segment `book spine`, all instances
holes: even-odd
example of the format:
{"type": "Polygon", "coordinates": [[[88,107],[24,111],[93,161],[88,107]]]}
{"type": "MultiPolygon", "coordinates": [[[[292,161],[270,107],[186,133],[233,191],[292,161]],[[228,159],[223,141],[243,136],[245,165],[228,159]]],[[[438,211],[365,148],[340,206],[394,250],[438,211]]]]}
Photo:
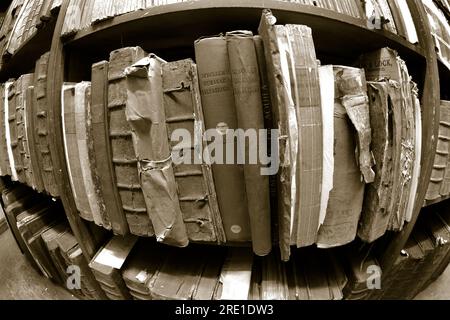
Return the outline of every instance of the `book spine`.
{"type": "MultiPolygon", "coordinates": [[[[440,195],[444,197],[448,196],[450,193],[450,136],[446,136],[446,137],[439,135],[437,154],[447,155],[447,164],[444,175],[444,180],[441,186],[440,191],[440,195]]],[[[440,122],[440,126],[445,126],[445,124],[450,124],[450,103],[446,101],[441,101],[440,122]]],[[[441,130],[443,133],[447,130],[441,130]]]]}
{"type": "Polygon", "coordinates": [[[288,38],[293,51],[294,64],[292,68],[296,78],[293,88],[297,114],[300,140],[299,145],[299,151],[297,160],[298,170],[296,177],[298,200],[298,204],[294,218],[294,227],[292,243],[300,247],[308,246],[316,242],[318,228],[320,216],[321,189],[322,175],[323,144],[322,121],[318,69],[311,29],[305,26],[297,25],[287,25],[288,38]]]}
{"type": "Polygon", "coordinates": [[[93,217],[89,207],[86,190],[84,185],[79,151],[77,139],[77,122],[81,121],[81,119],[77,119],[77,111],[76,90],[75,85],[64,85],[62,92],[62,115],[63,123],[64,141],[67,169],[72,190],[73,195],[76,205],[81,217],[89,221],[93,221],[93,217]]]}
{"type": "Polygon", "coordinates": [[[97,186],[98,198],[104,200],[100,207],[103,222],[103,226],[112,228],[115,234],[125,235],[129,230],[118,190],[115,186],[116,183],[114,174],[114,170],[111,161],[105,161],[105,156],[108,160],[112,158],[109,139],[109,128],[107,107],[108,101],[108,72],[109,64],[106,60],[92,65],[91,90],[91,139],[88,139],[92,145],[92,159],[91,163],[93,170],[94,182],[97,186]]]}
{"type": "Polygon", "coordinates": [[[28,147],[28,137],[26,127],[26,116],[28,100],[27,91],[28,87],[33,83],[34,74],[27,74],[22,76],[20,92],[19,99],[19,103],[16,109],[16,121],[18,133],[18,141],[19,155],[23,168],[23,183],[24,183],[31,187],[34,187],[34,178],[31,163],[30,157],[30,153],[28,147]]]}
{"type": "Polygon", "coordinates": [[[364,209],[362,213],[358,235],[361,239],[369,243],[374,241],[383,235],[386,231],[390,216],[389,205],[390,207],[390,196],[393,191],[392,187],[393,181],[392,173],[393,173],[393,146],[394,133],[392,127],[389,125],[393,123],[392,114],[392,107],[389,97],[389,82],[368,82],[368,92],[370,104],[370,113],[371,125],[373,134],[372,139],[372,150],[376,164],[376,174],[374,183],[367,185],[364,201],[364,209]]]}
{"type": "Polygon", "coordinates": [[[264,53],[267,65],[270,94],[273,111],[273,119],[274,127],[279,130],[279,159],[280,167],[277,181],[278,197],[278,239],[282,260],[286,261],[289,260],[290,252],[293,208],[295,208],[297,200],[296,193],[297,186],[295,178],[297,169],[298,137],[297,115],[293,101],[289,66],[291,62],[289,58],[292,54],[287,38],[285,27],[274,25],[275,18],[272,14],[270,10],[264,10],[258,31],[262,38],[264,46],[264,53]]]}
{"type": "Polygon", "coordinates": [[[47,72],[49,56],[49,53],[46,53],[38,60],[36,66],[34,92],[34,112],[33,119],[35,122],[35,141],[38,151],[38,161],[41,167],[42,178],[44,183],[45,189],[50,195],[57,197],[59,194],[56,182],[49,146],[48,128],[49,124],[47,116],[47,110],[49,106],[47,99],[47,72]]]}
{"type": "Polygon", "coordinates": [[[157,241],[174,246],[185,247],[189,242],[180,206],[169,144],[164,103],[162,76],[162,60],[155,56],[151,56],[141,60],[125,70],[126,76],[126,119],[131,128],[132,139],[139,176],[139,181],[143,194],[148,214],[153,225],[157,241]]]}
{"type": "Polygon", "coordinates": [[[144,195],[141,189],[138,171],[138,164],[133,146],[132,133],[131,127],[127,121],[125,112],[127,100],[127,91],[125,69],[141,59],[145,57],[145,53],[141,48],[135,47],[128,47],[111,52],[108,73],[108,102],[107,115],[108,135],[116,183],[121,200],[123,210],[131,233],[140,236],[154,236],[154,231],[148,214],[144,195]]]}
{"type": "Polygon", "coordinates": [[[174,165],[175,180],[178,187],[178,196],[189,239],[193,241],[200,241],[224,243],[226,239],[217,199],[211,166],[203,161],[203,157],[199,154],[206,146],[202,138],[204,131],[203,114],[197,75],[197,68],[191,59],[162,64],[164,104],[169,141],[172,151],[172,155],[179,154],[181,159],[189,160],[188,162],[178,163],[174,165]],[[171,140],[171,138],[177,129],[186,129],[192,138],[186,145],[171,140]]]}
{"type": "Polygon", "coordinates": [[[7,147],[5,127],[5,119],[4,121],[5,113],[5,84],[1,84],[0,89],[0,145],[0,176],[4,176],[8,175],[9,167],[9,160],[7,156],[7,147]]]}
{"type": "MultiPolygon", "coordinates": [[[[226,37],[232,83],[236,109],[237,123],[238,128],[244,130],[255,130],[259,144],[268,142],[261,139],[260,131],[264,129],[264,119],[260,83],[258,62],[252,33],[243,31],[227,32],[226,37]]],[[[238,152],[245,162],[243,166],[245,186],[253,250],[255,254],[262,256],[268,255],[272,249],[269,181],[268,176],[263,174],[263,166],[258,163],[257,149],[256,141],[250,141],[248,146],[243,140],[244,146],[239,146],[238,152]]]]}
{"type": "MultiPolygon", "coordinates": [[[[206,129],[217,129],[213,134],[224,143],[217,147],[233,150],[234,144],[228,136],[230,131],[223,129],[219,126],[234,130],[238,128],[235,104],[226,39],[220,36],[196,40],[195,45],[195,54],[198,68],[200,89],[206,129]]],[[[223,159],[218,156],[212,167],[218,200],[224,226],[227,242],[246,242],[251,241],[251,233],[246,196],[244,175],[240,166],[236,164],[224,164],[227,152],[223,152],[223,159]]],[[[232,158],[234,163],[236,159],[233,154],[228,154],[228,158],[232,158]]]]}
{"type": "Polygon", "coordinates": [[[17,158],[16,152],[17,142],[16,130],[15,117],[15,94],[17,82],[12,82],[8,84],[5,90],[5,121],[7,141],[8,155],[10,167],[12,181],[19,181],[19,176],[20,172],[17,172],[16,160],[17,158]]]}
{"type": "Polygon", "coordinates": [[[88,116],[90,105],[91,86],[90,82],[81,82],[75,86],[75,119],[76,139],[81,170],[78,174],[81,173],[82,183],[86,197],[87,207],[92,218],[95,223],[100,226],[102,225],[102,217],[100,211],[100,205],[94,185],[94,183],[89,154],[88,129],[88,123],[90,120],[88,116]]]}
{"type": "MultiPolygon", "coordinates": [[[[354,240],[356,236],[359,218],[361,214],[364,196],[364,184],[361,180],[361,173],[357,164],[355,155],[355,151],[357,144],[354,137],[356,132],[345,108],[342,103],[342,99],[337,94],[334,106],[334,163],[333,188],[330,193],[325,220],[319,231],[317,243],[318,247],[332,247],[344,245],[354,240]]],[[[344,80],[338,76],[343,69],[335,68],[337,86],[340,86],[339,82],[344,81],[353,81],[354,79],[348,80],[344,80]]]]}
{"type": "Polygon", "coordinates": [[[10,132],[15,165],[16,171],[18,175],[18,181],[25,184],[26,182],[26,178],[22,155],[21,152],[21,142],[22,138],[20,135],[20,129],[22,122],[22,112],[23,96],[22,91],[23,77],[21,76],[14,84],[14,97],[9,101],[10,115],[10,132]]]}

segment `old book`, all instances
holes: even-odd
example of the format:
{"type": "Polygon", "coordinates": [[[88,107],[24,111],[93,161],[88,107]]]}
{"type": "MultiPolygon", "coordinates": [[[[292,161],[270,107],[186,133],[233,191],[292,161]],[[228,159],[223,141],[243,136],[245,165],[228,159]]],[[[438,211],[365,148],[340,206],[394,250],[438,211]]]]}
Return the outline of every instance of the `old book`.
{"type": "Polygon", "coordinates": [[[226,242],[225,233],[219,209],[215,186],[212,173],[211,165],[205,162],[201,153],[206,146],[205,140],[201,139],[205,130],[204,126],[203,113],[197,75],[197,66],[189,59],[162,64],[163,80],[162,87],[164,94],[163,98],[169,142],[174,162],[173,167],[181,210],[189,239],[193,241],[201,241],[222,243],[226,242]],[[176,141],[179,130],[188,130],[191,139],[187,141],[176,141]]]}
{"type": "MultiPolygon", "coordinates": [[[[322,122],[323,128],[328,128],[328,130],[323,130],[323,148],[322,171],[321,196],[320,209],[319,227],[325,222],[327,211],[330,194],[333,188],[334,181],[333,181],[335,162],[335,135],[334,130],[330,130],[334,127],[335,101],[335,79],[333,67],[332,65],[328,65],[319,67],[320,94],[321,96],[322,122]]],[[[320,243],[321,234],[319,229],[318,239],[318,243],[320,243]]]]}
{"type": "Polygon", "coordinates": [[[192,300],[196,289],[201,278],[202,272],[208,259],[208,252],[205,248],[191,247],[185,248],[173,248],[165,254],[164,261],[157,273],[151,282],[150,287],[151,295],[153,299],[162,300],[192,300]]]}
{"type": "Polygon", "coordinates": [[[252,268],[253,264],[253,253],[247,248],[240,248],[236,247],[234,248],[229,248],[227,255],[220,274],[219,281],[215,295],[215,299],[220,300],[247,300],[250,292],[252,268]]]}
{"type": "Polygon", "coordinates": [[[402,21],[401,23],[403,24],[405,28],[406,38],[409,42],[414,44],[418,43],[418,37],[416,28],[414,20],[411,12],[409,8],[409,4],[405,1],[397,0],[393,0],[392,2],[394,6],[395,6],[399,13],[400,18],[402,21]]]}
{"type": "Polygon", "coordinates": [[[393,148],[394,133],[392,125],[394,123],[392,99],[390,97],[390,88],[394,85],[389,82],[368,82],[368,88],[370,107],[370,116],[373,135],[372,136],[372,150],[375,160],[375,170],[376,174],[374,183],[367,185],[363,211],[358,232],[358,236],[366,242],[372,242],[382,236],[386,231],[391,214],[390,207],[390,202],[393,191],[392,187],[393,179],[393,156],[395,151],[393,148]]]}
{"type": "Polygon", "coordinates": [[[49,52],[45,54],[37,61],[35,71],[34,100],[34,111],[33,120],[35,123],[34,142],[36,145],[38,158],[38,162],[40,165],[42,178],[43,180],[45,189],[50,195],[55,197],[59,195],[59,191],[57,186],[55,173],[52,161],[52,157],[49,145],[52,143],[48,134],[49,127],[48,110],[49,106],[47,98],[47,72],[49,56],[49,52]]]}
{"type": "Polygon", "coordinates": [[[8,146],[6,129],[7,125],[6,123],[7,121],[6,114],[8,113],[6,109],[7,103],[7,98],[5,88],[6,90],[6,84],[1,84],[0,91],[0,100],[1,98],[0,105],[0,166],[1,176],[11,175],[11,170],[9,162],[8,151],[8,146]]]}
{"type": "MultiPolygon", "coordinates": [[[[411,178],[411,186],[410,193],[405,215],[405,221],[410,222],[413,216],[415,207],[418,187],[420,179],[421,169],[422,145],[422,122],[421,109],[418,90],[417,85],[413,82],[411,83],[412,91],[412,97],[414,109],[415,129],[415,140],[414,151],[415,149],[413,166],[411,178]]],[[[450,183],[449,185],[449,194],[450,192],[450,183]]]]}
{"type": "Polygon", "coordinates": [[[274,127],[278,129],[280,135],[279,144],[280,164],[277,187],[278,191],[278,229],[279,244],[282,260],[288,260],[290,255],[292,216],[296,207],[296,193],[297,187],[296,183],[298,150],[299,143],[297,114],[292,93],[291,80],[292,53],[287,38],[287,32],[283,26],[275,25],[276,19],[272,14],[270,10],[264,10],[258,30],[263,40],[265,56],[267,64],[268,76],[270,87],[270,93],[273,111],[273,117],[274,127]]]}
{"type": "MultiPolygon", "coordinates": [[[[218,248],[211,250],[209,250],[208,254],[209,258],[206,261],[200,278],[197,284],[197,288],[196,288],[192,297],[193,300],[212,300],[219,284],[219,278],[226,254],[226,249],[218,248]]],[[[198,248],[199,250],[203,250],[203,248],[198,248]]]]}
{"type": "Polygon", "coordinates": [[[243,161],[245,187],[253,249],[254,253],[261,256],[268,255],[272,249],[270,200],[269,181],[268,175],[264,171],[261,159],[258,155],[256,144],[267,144],[265,136],[261,135],[265,130],[258,61],[252,32],[248,31],[227,32],[226,37],[232,83],[235,102],[238,128],[244,130],[256,130],[257,141],[250,141],[246,143],[245,138],[237,140],[242,144],[238,149],[238,155],[243,161]]]}
{"type": "Polygon", "coordinates": [[[299,149],[297,161],[298,174],[296,176],[297,196],[298,204],[295,208],[291,243],[299,247],[304,247],[315,243],[316,239],[320,216],[323,148],[322,123],[318,69],[312,33],[309,27],[298,25],[285,25],[289,44],[292,49],[292,60],[291,71],[293,75],[291,82],[294,101],[296,108],[299,133],[299,149]]]}
{"type": "Polygon", "coordinates": [[[18,128],[19,148],[24,170],[26,184],[36,190],[37,189],[36,176],[39,172],[35,173],[32,161],[33,161],[32,157],[36,157],[35,152],[31,153],[30,145],[33,144],[33,137],[29,135],[30,132],[28,127],[30,122],[28,118],[31,114],[29,109],[32,108],[33,98],[29,88],[33,83],[34,74],[23,75],[21,93],[22,104],[16,109],[16,115],[18,128]]]}
{"type": "Polygon", "coordinates": [[[441,101],[440,118],[440,133],[443,132],[439,136],[437,151],[438,156],[435,161],[436,164],[436,160],[441,160],[441,156],[447,156],[447,164],[444,175],[444,180],[441,186],[440,191],[440,196],[448,196],[450,193],[450,137],[443,136],[447,133],[445,126],[450,125],[450,102],[446,101],[441,101]]]}
{"type": "Polygon", "coordinates": [[[19,181],[19,176],[20,172],[17,172],[15,162],[18,157],[17,152],[17,136],[15,120],[15,82],[10,82],[5,84],[5,102],[4,106],[5,114],[5,128],[7,147],[7,152],[9,161],[11,176],[11,181],[19,181]]]}
{"type": "MultiPolygon", "coordinates": [[[[130,233],[140,236],[154,236],[154,231],[150,219],[148,215],[144,195],[141,189],[138,171],[138,162],[134,151],[131,128],[126,119],[127,88],[126,81],[125,69],[146,56],[145,52],[140,47],[129,47],[114,51],[110,54],[110,58],[108,72],[108,98],[107,119],[109,143],[112,156],[112,162],[115,174],[116,185],[120,196],[123,210],[130,233]]],[[[122,226],[124,222],[120,216],[115,218],[121,220],[115,220],[111,217],[112,224],[118,223],[122,226]]]]}
{"type": "Polygon", "coordinates": [[[157,241],[167,244],[182,247],[187,246],[189,242],[180,207],[172,162],[166,123],[166,118],[162,88],[162,60],[154,55],[150,56],[139,61],[125,70],[127,95],[126,100],[126,118],[131,128],[133,146],[139,177],[139,181],[149,216],[152,223],[157,241]]]}
{"type": "Polygon", "coordinates": [[[53,279],[58,282],[62,281],[58,272],[49,255],[49,254],[41,237],[42,233],[46,231],[59,220],[55,214],[58,209],[55,205],[52,207],[45,207],[41,210],[34,212],[26,211],[17,216],[17,227],[31,255],[42,272],[47,278],[53,279]]]}
{"type": "MultiPolygon", "coordinates": [[[[199,77],[199,83],[203,108],[205,127],[212,135],[208,140],[218,139],[215,143],[218,148],[234,150],[234,146],[229,129],[233,130],[238,128],[238,124],[236,110],[226,38],[221,36],[198,39],[195,43],[195,53],[199,77]]],[[[226,236],[227,242],[244,242],[251,241],[251,234],[246,195],[243,168],[237,164],[235,155],[228,152],[233,163],[226,163],[226,150],[222,150],[222,155],[215,155],[212,167],[218,201],[226,236]]]]}
{"type": "Polygon", "coordinates": [[[289,291],[286,268],[286,263],[281,261],[278,254],[278,250],[274,250],[271,254],[261,259],[261,300],[288,300],[289,296],[289,291]]]}
{"type": "Polygon", "coordinates": [[[35,130],[34,111],[35,106],[34,95],[34,86],[29,86],[26,91],[25,121],[26,151],[29,156],[29,164],[32,174],[32,188],[39,192],[44,192],[44,183],[42,177],[40,165],[38,161],[38,157],[34,134],[35,130]]]}
{"type": "Polygon", "coordinates": [[[61,114],[63,122],[64,144],[68,174],[71,185],[72,191],[76,205],[81,217],[89,221],[93,221],[93,216],[89,205],[87,193],[84,182],[84,178],[82,172],[81,157],[78,146],[77,131],[77,123],[76,88],[76,84],[64,84],[62,91],[62,102],[61,114]]]}
{"type": "Polygon", "coordinates": [[[406,216],[406,210],[410,196],[414,161],[415,155],[415,124],[415,106],[413,105],[411,79],[406,64],[403,60],[400,60],[401,76],[402,76],[400,84],[401,85],[402,111],[402,130],[401,153],[400,170],[401,174],[400,187],[398,192],[399,198],[397,211],[394,211],[389,225],[389,230],[398,231],[402,230],[406,216]]]}
{"type": "Polygon", "coordinates": [[[330,192],[326,215],[324,222],[320,228],[317,240],[318,247],[326,248],[345,245],[355,239],[362,208],[364,196],[364,185],[361,175],[361,170],[358,166],[357,159],[355,152],[357,148],[357,131],[354,124],[356,122],[364,124],[364,110],[359,110],[357,114],[353,112],[344,106],[344,102],[354,93],[353,97],[357,100],[356,90],[350,91],[354,83],[362,83],[358,69],[347,67],[341,67],[337,66],[333,69],[336,86],[335,90],[334,111],[334,122],[332,128],[334,128],[334,158],[333,181],[333,188],[330,192]],[[361,118],[355,117],[356,114],[360,115],[361,118]]]}
{"type": "MultiPolygon", "coordinates": [[[[84,8],[86,5],[86,3],[94,2],[94,0],[72,0],[65,16],[63,28],[61,34],[62,37],[68,37],[73,35],[81,29],[81,21],[84,15],[84,8]]],[[[103,2],[105,1],[100,1],[103,2]]]]}
{"type": "Polygon", "coordinates": [[[95,277],[100,284],[102,288],[110,299],[132,299],[124,282],[120,271],[137,240],[137,238],[133,236],[127,236],[123,237],[119,236],[114,236],[107,244],[98,251],[96,255],[89,264],[90,267],[95,277]]]}
{"type": "Polygon", "coordinates": [[[90,130],[88,134],[90,137],[89,142],[91,165],[94,183],[96,187],[97,196],[100,202],[100,210],[104,227],[113,229],[114,233],[124,235],[129,231],[128,227],[119,192],[115,185],[116,181],[113,164],[111,161],[105,161],[105,158],[112,158],[112,153],[109,138],[108,97],[108,72],[109,64],[106,60],[92,65],[91,88],[91,98],[90,109],[91,120],[88,126],[90,130]]]}
{"type": "Polygon", "coordinates": [[[162,264],[167,251],[164,247],[155,243],[153,239],[150,241],[143,240],[141,239],[133,249],[122,270],[122,276],[131,294],[135,297],[135,295],[139,296],[141,300],[151,300],[150,287],[149,289],[150,282],[155,275],[157,275],[158,271],[162,264]]]}

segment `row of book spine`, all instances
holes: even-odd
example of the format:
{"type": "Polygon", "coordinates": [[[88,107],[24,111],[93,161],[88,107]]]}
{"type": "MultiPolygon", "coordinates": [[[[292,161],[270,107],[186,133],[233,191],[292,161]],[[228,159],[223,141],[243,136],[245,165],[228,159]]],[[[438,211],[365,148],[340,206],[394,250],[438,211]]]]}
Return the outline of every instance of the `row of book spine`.
{"type": "Polygon", "coordinates": [[[35,74],[24,74],[16,80],[11,80],[3,84],[0,89],[1,94],[0,109],[0,176],[11,176],[13,181],[18,181],[31,187],[38,192],[44,192],[54,197],[59,195],[50,149],[51,142],[48,133],[50,124],[48,117],[49,105],[47,101],[47,73],[49,53],[45,53],[36,63],[35,74]]]}
{"type": "Polygon", "coordinates": [[[424,1],[424,6],[426,10],[432,31],[433,36],[435,41],[436,50],[441,62],[445,65],[447,69],[450,69],[450,25],[447,17],[437,5],[432,1],[424,1]]]}
{"type": "MultiPolygon", "coordinates": [[[[320,66],[316,57],[311,28],[300,25],[274,25],[271,10],[264,10],[258,37],[247,31],[229,32],[222,36],[200,38],[194,45],[197,64],[190,59],[168,62],[135,46],[111,51],[110,60],[93,64],[91,82],[64,83],[61,98],[65,157],[72,191],[80,216],[120,235],[155,236],[159,242],[185,248],[190,241],[222,244],[251,243],[256,254],[262,256],[269,254],[274,244],[278,242],[283,260],[289,260],[291,246],[306,247],[314,244],[326,248],[345,245],[358,237],[371,243],[389,230],[399,231],[412,215],[420,171],[421,123],[417,89],[408,74],[406,65],[393,50],[386,48],[362,56],[359,63],[364,69],[341,66],[320,66]],[[237,154],[232,155],[233,164],[226,164],[228,150],[213,165],[207,164],[203,150],[209,150],[203,137],[208,128],[228,140],[229,129],[279,129],[279,154],[273,154],[280,165],[279,174],[270,178],[262,173],[266,167],[261,164],[240,163],[237,154]],[[178,128],[187,130],[192,139],[181,144],[171,138],[178,128]],[[177,158],[191,161],[178,163],[177,158]]],[[[29,74],[5,85],[0,140],[2,150],[1,173],[57,197],[54,170],[49,149],[46,95],[48,53],[38,61],[35,75],[29,74]]],[[[249,155],[251,145],[245,145],[245,160],[249,155]]],[[[259,145],[269,144],[264,138],[259,145]]]]}
{"type": "Polygon", "coordinates": [[[215,249],[210,247],[194,246],[185,249],[164,247],[151,240],[114,237],[100,250],[90,263],[93,272],[109,299],[114,300],[132,299],[139,300],[297,300],[339,300],[343,298],[342,291],[347,282],[345,273],[332,252],[307,249],[296,251],[292,260],[287,264],[280,261],[279,252],[274,251],[267,257],[255,257],[249,248],[225,248],[215,249]]]}
{"type": "Polygon", "coordinates": [[[52,18],[52,12],[55,12],[60,6],[60,2],[53,0],[14,0],[6,13],[3,25],[1,26],[0,35],[1,61],[0,70],[3,63],[7,63],[7,59],[14,54],[39,31],[37,30],[41,28],[52,18]]]}
{"type": "MultiPolygon", "coordinates": [[[[157,6],[166,5],[183,2],[188,2],[191,0],[137,0],[115,1],[89,0],[71,0],[70,5],[66,17],[62,35],[64,37],[72,36],[82,29],[85,29],[92,25],[115,17],[123,14],[157,6]]],[[[295,3],[314,6],[335,11],[339,13],[344,14],[357,18],[362,18],[364,13],[361,4],[359,0],[321,0],[317,1],[309,0],[279,0],[295,3]]]]}
{"type": "Polygon", "coordinates": [[[73,292],[77,296],[84,299],[100,299],[102,295],[94,279],[86,275],[91,272],[79,245],[74,236],[65,218],[61,205],[54,202],[45,197],[31,191],[31,189],[21,184],[8,183],[2,190],[2,198],[7,218],[12,231],[22,251],[37,270],[57,284],[65,287],[71,274],[68,267],[78,267],[80,271],[80,286],[73,292]]]}

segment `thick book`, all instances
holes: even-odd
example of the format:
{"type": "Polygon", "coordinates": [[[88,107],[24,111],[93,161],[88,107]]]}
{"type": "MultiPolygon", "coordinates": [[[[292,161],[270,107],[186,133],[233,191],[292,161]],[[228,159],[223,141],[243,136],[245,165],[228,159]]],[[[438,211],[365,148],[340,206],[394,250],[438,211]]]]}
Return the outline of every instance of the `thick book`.
{"type": "Polygon", "coordinates": [[[17,160],[15,158],[16,171],[20,172],[19,177],[20,182],[32,187],[33,181],[31,167],[29,160],[29,153],[27,153],[27,139],[25,125],[25,116],[27,100],[26,92],[28,87],[33,83],[34,74],[24,74],[16,82],[15,113],[17,144],[15,148],[17,160]]]}
{"type": "Polygon", "coordinates": [[[341,246],[351,242],[356,238],[358,224],[361,214],[364,196],[364,184],[361,170],[358,164],[356,151],[358,144],[357,126],[366,121],[368,115],[364,116],[364,106],[360,104],[357,116],[355,112],[345,107],[344,103],[350,96],[357,100],[360,87],[353,84],[362,83],[359,69],[339,66],[334,66],[333,71],[335,85],[334,108],[333,112],[334,120],[331,128],[334,132],[334,140],[332,144],[334,148],[333,188],[330,193],[326,209],[326,215],[323,223],[320,227],[317,239],[317,245],[322,248],[341,246]]]}
{"type": "Polygon", "coordinates": [[[72,191],[76,205],[81,217],[92,222],[93,218],[92,212],[89,206],[87,191],[85,187],[78,146],[76,124],[77,124],[75,90],[76,85],[64,84],[62,91],[62,104],[61,113],[63,124],[63,137],[67,168],[72,191]]]}
{"type": "Polygon", "coordinates": [[[11,175],[11,170],[9,162],[8,151],[7,135],[6,130],[7,124],[6,126],[7,117],[6,119],[7,110],[6,112],[7,100],[6,92],[7,83],[1,84],[0,91],[0,100],[1,98],[0,105],[0,172],[1,176],[11,175]]]}
{"type": "Polygon", "coordinates": [[[105,156],[108,160],[112,158],[112,153],[109,138],[109,116],[107,107],[108,103],[108,74],[109,64],[106,60],[92,65],[91,88],[90,116],[91,120],[88,125],[89,129],[89,144],[91,156],[91,164],[93,177],[96,188],[98,198],[101,202],[100,207],[104,227],[112,229],[114,233],[124,235],[129,231],[119,192],[115,185],[116,181],[113,163],[110,161],[105,161],[105,156]]]}
{"type": "Polygon", "coordinates": [[[393,123],[393,107],[390,93],[393,83],[387,82],[368,82],[368,90],[370,105],[370,116],[373,135],[372,136],[372,150],[375,160],[375,181],[371,184],[367,184],[363,211],[358,232],[359,237],[367,242],[372,242],[380,237],[386,232],[390,217],[390,202],[393,191],[392,187],[393,179],[393,158],[394,152],[393,145],[394,133],[391,125],[393,123]]]}
{"type": "Polygon", "coordinates": [[[34,86],[28,86],[26,93],[26,101],[24,118],[25,124],[25,128],[26,144],[25,148],[29,156],[28,162],[29,170],[32,173],[31,180],[32,178],[31,187],[38,192],[44,192],[44,183],[42,177],[41,170],[38,158],[37,149],[35,141],[35,123],[33,115],[34,115],[35,102],[34,99],[34,86]]]}
{"type": "Polygon", "coordinates": [[[138,164],[133,145],[132,134],[132,129],[126,119],[127,89],[125,69],[146,56],[146,54],[140,47],[128,47],[111,52],[108,71],[108,97],[107,118],[108,134],[113,166],[115,175],[115,184],[121,199],[122,206],[126,219],[124,222],[120,216],[115,218],[111,217],[112,224],[120,223],[123,234],[127,232],[124,225],[125,221],[128,225],[130,233],[140,236],[153,236],[154,232],[152,224],[148,214],[144,195],[141,188],[138,172],[138,164]]]}
{"type": "Polygon", "coordinates": [[[148,214],[152,223],[157,241],[174,246],[183,247],[187,246],[189,242],[180,207],[172,162],[167,129],[162,88],[162,65],[164,61],[154,55],[150,56],[140,60],[125,70],[127,95],[126,100],[126,119],[131,128],[134,155],[136,159],[140,184],[148,214]]]}
{"type": "Polygon", "coordinates": [[[268,255],[272,249],[269,177],[264,171],[261,159],[257,154],[256,143],[267,145],[266,136],[260,134],[265,130],[264,119],[264,113],[261,90],[258,59],[252,32],[248,31],[227,32],[226,37],[232,83],[235,102],[238,128],[245,131],[256,130],[257,141],[245,142],[245,137],[237,141],[242,144],[238,148],[239,155],[244,163],[243,167],[245,186],[253,249],[254,253],[260,256],[268,255]]]}
{"type": "Polygon", "coordinates": [[[164,256],[164,261],[151,283],[150,288],[152,299],[159,300],[192,300],[200,279],[208,257],[207,249],[200,249],[197,247],[192,246],[187,248],[171,248],[164,256]]]}
{"type": "Polygon", "coordinates": [[[248,248],[241,248],[235,247],[233,248],[229,248],[219,276],[219,280],[214,297],[215,300],[247,300],[249,296],[251,285],[251,280],[254,258],[252,251],[248,248]]]}
{"type": "MultiPolygon", "coordinates": [[[[215,144],[219,143],[218,148],[233,150],[234,146],[229,129],[236,130],[238,126],[235,102],[226,37],[221,36],[198,39],[195,43],[195,52],[204,117],[205,127],[213,136],[207,138],[211,141],[216,138],[215,144]]],[[[225,162],[227,153],[224,149],[220,155],[214,155],[214,161],[212,167],[218,201],[224,227],[227,242],[251,242],[250,218],[249,218],[243,167],[236,162],[237,157],[229,151],[228,157],[233,160],[232,164],[225,162]]]]}
{"type": "Polygon", "coordinates": [[[294,206],[293,228],[291,232],[291,243],[299,247],[305,247],[313,244],[316,240],[320,216],[323,148],[323,134],[318,67],[312,33],[310,27],[299,25],[285,25],[289,45],[292,49],[292,62],[291,69],[292,77],[291,81],[294,101],[296,109],[299,133],[299,146],[297,162],[298,171],[295,184],[297,189],[296,195],[298,205],[294,206]]]}
{"type": "Polygon", "coordinates": [[[441,101],[440,116],[440,126],[439,133],[438,146],[436,151],[437,155],[435,158],[435,164],[440,165],[439,161],[442,161],[441,157],[443,156],[447,158],[446,166],[444,175],[444,179],[441,185],[439,192],[441,196],[445,197],[450,195],[450,136],[446,136],[447,131],[445,127],[450,125],[450,101],[441,101]]]}
{"type": "Polygon", "coordinates": [[[11,177],[11,181],[19,181],[22,176],[22,168],[19,162],[16,167],[16,161],[19,160],[17,146],[17,129],[15,121],[16,117],[15,112],[16,96],[15,92],[17,83],[17,81],[12,82],[5,84],[5,127],[7,146],[7,150],[10,167],[11,177]],[[16,170],[19,168],[19,171],[16,170]]]}
{"type": "Polygon", "coordinates": [[[119,236],[115,236],[104,246],[100,249],[92,260],[89,265],[95,277],[109,299],[113,300],[122,300],[131,299],[131,297],[123,279],[120,271],[137,240],[136,237],[128,235],[124,237],[119,236]]]}
{"type": "Polygon", "coordinates": [[[279,130],[279,165],[280,165],[277,184],[278,194],[278,225],[279,229],[278,234],[281,257],[285,261],[289,260],[291,240],[291,231],[293,219],[297,205],[297,185],[296,181],[297,171],[297,165],[299,142],[299,132],[296,109],[292,92],[291,81],[292,70],[289,68],[292,64],[291,58],[293,54],[290,48],[287,37],[287,32],[284,26],[275,25],[276,19],[272,14],[270,10],[264,10],[258,30],[263,42],[268,74],[271,101],[273,110],[273,119],[274,127],[279,130]]]}
{"type": "Polygon", "coordinates": [[[172,153],[174,174],[178,192],[178,197],[188,236],[191,241],[226,243],[226,238],[218,203],[211,165],[204,161],[202,151],[206,146],[205,141],[201,138],[205,132],[203,112],[197,74],[197,67],[191,59],[176,61],[162,64],[162,89],[164,94],[163,101],[165,112],[165,120],[168,132],[169,143],[172,153]],[[177,133],[183,129],[190,133],[190,141],[178,141],[177,133]]]}
{"type": "Polygon", "coordinates": [[[34,136],[34,142],[36,145],[38,162],[40,165],[40,169],[45,189],[51,196],[57,197],[59,193],[56,181],[56,173],[52,161],[52,157],[50,149],[50,144],[52,143],[48,134],[49,126],[53,125],[48,118],[48,110],[49,106],[47,94],[47,77],[49,58],[50,53],[48,51],[46,54],[42,55],[36,63],[35,74],[33,119],[35,127],[34,136]]]}

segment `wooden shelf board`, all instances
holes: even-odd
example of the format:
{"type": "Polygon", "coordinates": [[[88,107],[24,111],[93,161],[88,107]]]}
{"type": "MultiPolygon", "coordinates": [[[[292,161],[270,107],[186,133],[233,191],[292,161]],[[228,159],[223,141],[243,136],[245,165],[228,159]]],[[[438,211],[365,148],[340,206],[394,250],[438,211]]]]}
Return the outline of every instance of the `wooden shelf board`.
{"type": "Polygon", "coordinates": [[[385,30],[368,30],[365,20],[356,18],[329,10],[312,6],[273,0],[198,0],[187,2],[153,7],[118,16],[81,30],[71,38],[65,39],[66,45],[73,49],[86,50],[100,49],[107,50],[112,50],[125,45],[148,44],[148,48],[153,50],[194,45],[193,41],[202,36],[220,33],[237,29],[247,29],[255,31],[258,27],[262,8],[268,8],[272,9],[280,24],[292,23],[309,25],[313,30],[313,34],[318,51],[324,54],[343,56],[357,56],[363,52],[372,50],[385,46],[389,46],[399,51],[402,56],[424,57],[422,47],[410,43],[406,40],[385,30]]]}
{"type": "Polygon", "coordinates": [[[50,50],[52,38],[56,21],[56,19],[51,19],[51,20],[43,24],[43,26],[36,31],[34,35],[19,47],[16,51],[5,63],[0,71],[0,81],[5,81],[11,78],[16,78],[23,74],[34,71],[35,64],[41,55],[50,50]]]}

